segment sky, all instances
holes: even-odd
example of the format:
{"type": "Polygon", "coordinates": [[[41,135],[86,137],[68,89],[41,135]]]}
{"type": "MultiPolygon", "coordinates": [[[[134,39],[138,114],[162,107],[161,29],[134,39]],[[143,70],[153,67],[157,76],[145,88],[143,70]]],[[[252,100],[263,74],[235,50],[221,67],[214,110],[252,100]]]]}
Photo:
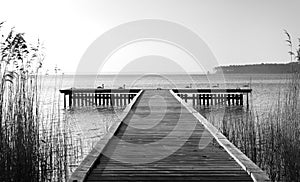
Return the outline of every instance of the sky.
{"type": "MultiPolygon", "coordinates": [[[[286,29],[292,35],[295,45],[298,45],[297,39],[300,35],[300,21],[299,0],[162,0],[55,0],[1,0],[0,21],[6,21],[6,27],[16,27],[17,31],[26,33],[27,39],[32,41],[38,38],[44,42],[46,56],[43,68],[52,69],[57,65],[64,73],[75,73],[78,69],[83,56],[93,42],[106,32],[118,26],[129,22],[147,19],[155,19],[173,22],[185,27],[199,36],[207,46],[214,56],[216,61],[216,65],[271,63],[281,63],[289,61],[288,49],[283,30],[286,29]]],[[[201,66],[196,69],[192,60],[180,50],[164,43],[151,41],[145,41],[131,44],[115,52],[98,70],[105,72],[118,72],[126,65],[133,61],[141,60],[139,64],[134,63],[132,69],[136,71],[147,65],[145,72],[163,72],[167,70],[175,70],[178,65],[188,72],[206,71],[201,66]],[[149,64],[150,58],[161,60],[164,69],[157,69],[157,60],[153,60],[153,64],[149,64]],[[169,62],[171,66],[166,66],[164,62],[169,62]],[[161,51],[154,52],[159,47],[161,51]]]]}

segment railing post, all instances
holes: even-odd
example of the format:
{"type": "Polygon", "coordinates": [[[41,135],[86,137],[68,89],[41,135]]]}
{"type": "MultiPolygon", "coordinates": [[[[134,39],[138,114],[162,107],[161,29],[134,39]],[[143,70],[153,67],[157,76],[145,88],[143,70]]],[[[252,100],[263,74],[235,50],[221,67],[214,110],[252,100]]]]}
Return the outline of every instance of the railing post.
{"type": "Polygon", "coordinates": [[[244,106],[243,105],[243,98],[244,94],[240,94],[240,105],[244,106]]]}
{"type": "Polygon", "coordinates": [[[247,110],[249,107],[249,101],[248,92],[247,94],[247,99],[246,97],[247,101],[246,100],[247,103],[247,110]]]}
{"type": "Polygon", "coordinates": [[[194,107],[195,105],[195,94],[192,94],[192,101],[194,107]]]}
{"type": "Polygon", "coordinates": [[[72,106],[72,93],[73,95],[72,90],[69,94],[69,108],[73,107],[72,106]]]}
{"type": "Polygon", "coordinates": [[[64,94],[64,109],[66,109],[66,94],[64,94]]]}

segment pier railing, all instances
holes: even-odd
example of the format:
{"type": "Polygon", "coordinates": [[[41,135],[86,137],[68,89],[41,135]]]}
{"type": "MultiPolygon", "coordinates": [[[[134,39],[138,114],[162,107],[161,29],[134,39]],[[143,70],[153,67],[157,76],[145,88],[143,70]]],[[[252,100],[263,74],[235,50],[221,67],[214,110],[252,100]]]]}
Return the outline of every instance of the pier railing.
{"type": "Polygon", "coordinates": [[[60,90],[60,93],[64,94],[63,99],[64,104],[64,108],[80,107],[93,106],[120,106],[120,107],[128,105],[130,102],[136,95],[140,90],[141,89],[93,89],[83,88],[81,89],[72,88],[68,89],[64,89],[60,90]]]}
{"type": "Polygon", "coordinates": [[[244,101],[246,100],[246,105],[248,108],[249,104],[249,95],[252,91],[252,89],[223,89],[219,88],[209,89],[194,89],[188,88],[190,89],[173,89],[174,94],[175,93],[182,99],[186,102],[190,101],[191,102],[193,106],[197,106],[222,105],[229,105],[227,106],[236,105],[244,105],[244,101]]]}
{"type": "MultiPolygon", "coordinates": [[[[63,98],[64,102],[64,108],[80,107],[93,106],[111,106],[122,107],[128,105],[133,98],[141,89],[92,89],[84,88],[80,89],[74,88],[68,89],[63,89],[59,91],[64,94],[63,98]]],[[[172,89],[174,93],[178,95],[182,99],[186,102],[190,102],[194,106],[226,105],[231,106],[238,105],[243,106],[245,103],[248,108],[249,104],[249,95],[252,91],[252,89],[223,89],[219,88],[207,89],[195,89],[190,88],[186,89],[172,89]]]]}

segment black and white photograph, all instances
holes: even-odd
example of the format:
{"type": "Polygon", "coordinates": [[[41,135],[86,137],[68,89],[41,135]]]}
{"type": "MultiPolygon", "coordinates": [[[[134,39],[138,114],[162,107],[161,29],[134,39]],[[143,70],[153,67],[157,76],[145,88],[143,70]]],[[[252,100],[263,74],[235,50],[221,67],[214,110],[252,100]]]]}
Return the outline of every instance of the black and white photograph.
{"type": "Polygon", "coordinates": [[[0,0],[0,182],[85,182],[118,181],[156,181],[251,182],[300,182],[300,0],[60,0],[0,0]]]}

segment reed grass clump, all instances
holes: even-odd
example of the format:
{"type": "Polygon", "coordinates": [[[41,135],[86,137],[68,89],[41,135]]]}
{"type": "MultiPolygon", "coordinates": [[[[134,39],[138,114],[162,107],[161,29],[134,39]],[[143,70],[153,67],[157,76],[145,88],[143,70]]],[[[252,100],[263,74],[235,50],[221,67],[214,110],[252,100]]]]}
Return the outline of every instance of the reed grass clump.
{"type": "Polygon", "coordinates": [[[39,179],[39,162],[38,164],[39,156],[39,116],[38,112],[39,108],[37,101],[37,78],[34,73],[29,71],[38,71],[40,66],[38,64],[35,70],[29,69],[29,67],[35,63],[40,64],[42,63],[38,56],[39,52],[39,44],[36,46],[29,46],[24,38],[24,34],[14,32],[12,29],[7,36],[1,42],[0,85],[0,172],[1,170],[0,177],[1,181],[21,181],[35,179],[39,179]]]}
{"type": "Polygon", "coordinates": [[[294,73],[288,81],[287,89],[282,92],[283,96],[282,98],[279,94],[276,106],[268,113],[268,117],[264,120],[260,122],[260,128],[259,133],[261,133],[261,140],[264,145],[262,145],[263,150],[264,154],[264,159],[262,162],[262,166],[264,166],[273,181],[298,181],[300,178],[300,120],[300,77],[299,73],[294,73]]]}
{"type": "Polygon", "coordinates": [[[272,181],[299,181],[300,177],[300,73],[294,73],[287,79],[286,88],[283,90],[278,91],[277,102],[269,106],[270,108],[268,112],[265,116],[257,114],[257,113],[253,107],[246,109],[242,107],[232,107],[226,108],[224,116],[221,113],[219,117],[215,112],[207,111],[209,112],[199,111],[215,126],[234,144],[255,163],[264,170],[266,171],[272,181]]]}
{"type": "Polygon", "coordinates": [[[18,33],[11,29],[6,35],[2,29],[4,24],[0,23],[0,82],[0,181],[66,181],[70,173],[71,165],[78,162],[75,157],[79,154],[74,152],[73,141],[66,125],[60,112],[59,99],[55,89],[52,99],[52,105],[47,108],[42,108],[40,99],[41,89],[41,79],[38,75],[43,62],[44,57],[42,45],[39,40],[36,44],[31,44],[26,41],[23,33],[18,33]]]}
{"type": "MultiPolygon", "coordinates": [[[[213,116],[211,111],[200,110],[200,112],[230,140],[234,144],[255,163],[264,170],[266,171],[272,181],[299,181],[300,177],[300,70],[291,67],[292,74],[290,74],[285,83],[286,87],[282,90],[278,90],[278,94],[275,103],[269,105],[269,110],[266,115],[259,115],[252,106],[248,110],[241,107],[227,108],[226,107],[224,117],[221,112],[221,117],[215,114],[213,116]]],[[[300,43],[295,51],[295,52],[290,34],[286,30],[285,33],[287,37],[286,41],[289,47],[289,54],[291,58],[291,62],[295,60],[294,64],[300,64],[300,43]]]]}

